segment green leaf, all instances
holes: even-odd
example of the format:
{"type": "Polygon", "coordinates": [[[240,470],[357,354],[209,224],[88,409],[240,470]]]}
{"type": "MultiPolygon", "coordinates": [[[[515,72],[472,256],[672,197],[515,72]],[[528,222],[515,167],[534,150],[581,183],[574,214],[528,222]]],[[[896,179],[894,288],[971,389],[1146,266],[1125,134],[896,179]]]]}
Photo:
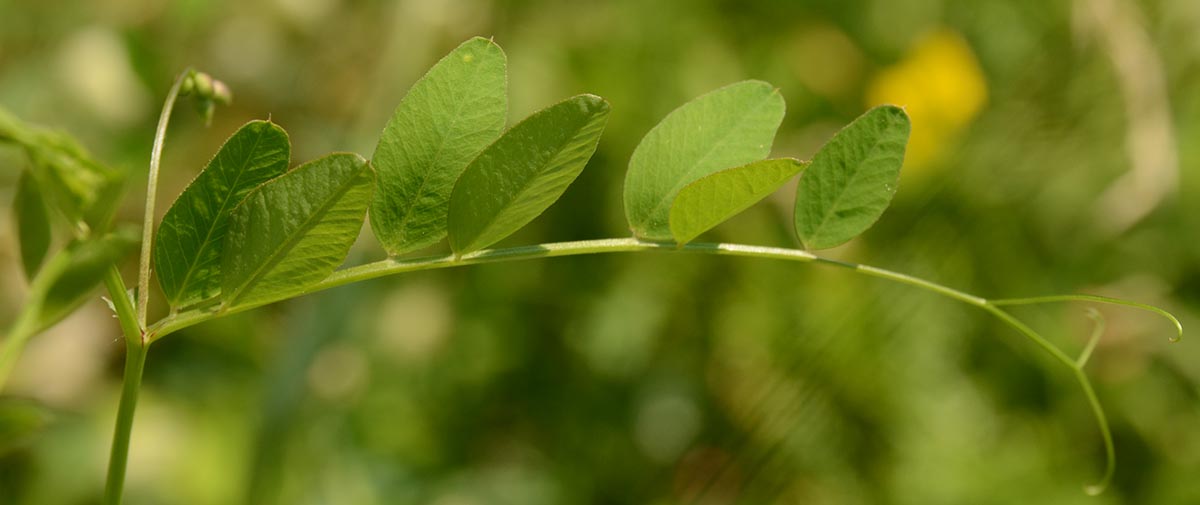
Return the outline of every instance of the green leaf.
{"type": "Polygon", "coordinates": [[[53,131],[37,131],[30,137],[34,140],[25,147],[35,169],[34,173],[41,187],[47,191],[50,200],[71,222],[87,224],[87,229],[104,227],[113,212],[123,177],[121,173],[95,162],[85,150],[72,138],[64,133],[53,131]]]}
{"type": "Polygon", "coordinates": [[[13,204],[22,265],[27,279],[32,279],[38,271],[48,251],[51,239],[51,226],[46,206],[40,189],[30,173],[24,170],[19,178],[13,204]]]}
{"type": "Polygon", "coordinates": [[[98,163],[70,136],[61,132],[39,128],[24,124],[0,108],[0,141],[13,142],[23,147],[33,164],[33,175],[42,190],[49,205],[83,231],[106,228],[120,195],[124,177],[123,173],[98,163]]]}
{"type": "Polygon", "coordinates": [[[135,227],[123,227],[98,239],[81,240],[72,241],[60,254],[68,255],[67,264],[60,274],[50,283],[43,298],[38,320],[40,329],[48,328],[72,312],[89,297],[102,280],[108,268],[134,249],[139,244],[140,234],[135,227]]]}
{"type": "Polygon", "coordinates": [[[4,108],[0,106],[0,141],[5,142],[21,142],[22,133],[25,129],[19,120],[4,108]]]}
{"type": "Polygon", "coordinates": [[[384,130],[372,158],[372,165],[376,171],[378,188],[370,209],[371,227],[375,235],[390,255],[402,254],[434,244],[446,236],[449,203],[454,184],[469,162],[500,136],[505,123],[507,107],[506,58],[500,47],[490,40],[475,38],[464,43],[442,59],[420,80],[414,85],[400,103],[384,130]]]}
{"type": "Polygon", "coordinates": [[[55,413],[47,407],[31,400],[12,397],[0,397],[0,458],[14,450],[25,446],[37,438],[42,432],[56,417],[55,413]]]}
{"type": "Polygon", "coordinates": [[[811,250],[830,248],[842,244],[860,234],[874,224],[888,206],[895,192],[910,130],[909,118],[901,108],[888,105],[871,109],[844,128],[820,149],[799,181],[794,218],[795,230],[804,247],[811,250]]]}
{"type": "Polygon", "coordinates": [[[672,205],[669,218],[670,228],[675,241],[682,246],[701,234],[748,208],[776,190],[803,169],[808,164],[798,160],[786,158],[765,160],[717,172],[699,179],[680,190],[672,205]]]}
{"type": "Polygon", "coordinates": [[[594,152],[607,120],[610,107],[606,101],[595,95],[579,95],[537,112],[513,127],[486,149],[466,168],[453,189],[448,218],[450,246],[459,255],[484,248],[504,238],[530,222],[556,201],[580,173],[594,152]]]}
{"type": "Polygon", "coordinates": [[[233,212],[225,238],[221,271],[223,305],[253,304],[283,298],[327,277],[344,259],[360,231],[373,191],[374,175],[366,161],[357,154],[335,153],[302,165],[255,190],[233,212]]]}
{"type": "Polygon", "coordinates": [[[285,173],[289,162],[290,148],[286,131],[269,121],[250,121],[231,136],[199,175],[184,191],[168,211],[159,226],[155,241],[154,256],[158,279],[169,304],[175,307],[187,305],[216,296],[221,288],[220,273],[222,253],[229,218],[234,208],[244,200],[249,193],[260,185],[285,173]]]}
{"type": "Polygon", "coordinates": [[[652,240],[670,240],[669,212],[676,195],[682,188],[700,178],[718,171],[763,159],[769,154],[776,131],[785,113],[784,99],[770,84],[760,81],[745,81],[721,88],[692,100],[670,113],[645,136],[632,155],[625,181],[624,201],[627,218],[635,236],[652,240]]]}

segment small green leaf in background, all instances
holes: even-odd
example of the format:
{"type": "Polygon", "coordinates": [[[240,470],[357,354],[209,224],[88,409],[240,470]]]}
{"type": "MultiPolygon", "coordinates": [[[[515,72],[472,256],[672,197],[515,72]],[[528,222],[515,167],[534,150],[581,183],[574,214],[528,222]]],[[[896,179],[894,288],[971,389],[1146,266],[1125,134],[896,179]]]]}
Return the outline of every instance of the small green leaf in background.
{"type": "Polygon", "coordinates": [[[19,138],[23,129],[19,120],[4,108],[0,106],[0,142],[19,142],[19,138]]]}
{"type": "Polygon", "coordinates": [[[530,222],[556,201],[580,173],[594,152],[607,121],[610,106],[604,99],[593,95],[579,95],[537,112],[516,125],[486,149],[466,168],[452,191],[448,224],[450,244],[455,253],[460,255],[484,248],[504,238],[530,222]]]}
{"type": "Polygon", "coordinates": [[[701,234],[743,211],[773,192],[802,170],[808,164],[794,159],[785,158],[759,161],[738,167],[723,170],[701,178],[681,189],[675,199],[670,210],[670,228],[675,241],[680,245],[686,244],[701,234]]]}
{"type": "Polygon", "coordinates": [[[806,249],[813,250],[829,248],[845,243],[873,225],[887,208],[895,192],[910,130],[909,118],[902,108],[889,105],[871,109],[840,131],[817,152],[798,184],[794,220],[797,235],[806,249]]]}
{"type": "Polygon", "coordinates": [[[371,225],[374,234],[390,255],[398,255],[434,244],[446,236],[449,201],[455,182],[470,161],[500,136],[505,124],[507,109],[506,58],[500,47],[490,40],[475,38],[464,43],[441,60],[420,80],[414,85],[398,106],[383,132],[372,159],[372,164],[377,173],[377,189],[370,209],[371,225]]]}
{"type": "Polygon", "coordinates": [[[97,163],[72,137],[64,133],[27,125],[0,107],[0,142],[11,142],[23,147],[33,165],[32,172],[49,206],[59,212],[83,231],[106,228],[119,199],[124,181],[124,173],[97,163]]]}
{"type": "Polygon", "coordinates": [[[221,271],[223,305],[252,304],[276,299],[299,292],[304,288],[327,277],[344,260],[361,229],[374,187],[374,175],[365,159],[355,153],[335,153],[302,165],[260,187],[249,195],[233,212],[225,238],[221,271]]]}
{"type": "Polygon", "coordinates": [[[256,187],[286,172],[290,156],[290,146],[286,131],[269,121],[252,121],[243,126],[230,137],[204,169],[184,191],[166,213],[158,229],[154,250],[156,273],[167,300],[172,307],[184,306],[216,296],[221,288],[220,278],[221,254],[229,218],[233,210],[256,187]]]}
{"type": "Polygon", "coordinates": [[[55,414],[47,407],[31,400],[12,397],[0,397],[0,457],[35,440],[38,436],[55,418],[55,414]]]}
{"type": "Polygon", "coordinates": [[[53,131],[37,131],[28,137],[33,141],[25,147],[34,167],[34,173],[41,187],[47,194],[47,199],[71,221],[86,224],[88,229],[105,227],[115,208],[123,181],[123,174],[98,163],[72,138],[64,133],[53,131]]]}
{"type": "Polygon", "coordinates": [[[79,240],[74,241],[57,254],[67,255],[66,266],[49,284],[41,303],[38,324],[39,331],[53,325],[70,313],[93,294],[94,289],[99,285],[109,267],[134,250],[140,242],[140,233],[136,227],[122,227],[97,239],[79,240]]]}
{"type": "Polygon", "coordinates": [[[694,99],[671,112],[645,136],[632,155],[625,181],[624,200],[626,215],[635,236],[652,240],[672,240],[669,224],[670,207],[677,193],[685,186],[709,174],[763,159],[769,155],[775,134],[785,113],[784,99],[774,87],[763,81],[744,81],[721,88],[694,99]]]}
{"type": "Polygon", "coordinates": [[[42,193],[35,180],[29,172],[25,171],[19,177],[13,203],[20,254],[24,271],[27,279],[32,279],[38,271],[50,246],[51,236],[51,225],[42,193]]]}

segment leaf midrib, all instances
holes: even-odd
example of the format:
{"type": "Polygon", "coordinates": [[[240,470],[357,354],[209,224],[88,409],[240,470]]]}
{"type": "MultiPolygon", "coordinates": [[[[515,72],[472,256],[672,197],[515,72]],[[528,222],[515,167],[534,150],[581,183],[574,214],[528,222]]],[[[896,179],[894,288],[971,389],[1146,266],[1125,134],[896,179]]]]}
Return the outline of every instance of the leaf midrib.
{"type": "MultiPolygon", "coordinates": [[[[692,170],[710,157],[717,151],[717,147],[722,144],[738,129],[743,125],[754,115],[752,112],[758,112],[763,106],[768,104],[778,91],[773,91],[765,100],[761,101],[752,111],[745,114],[737,120],[732,128],[727,129],[725,133],[716,141],[712,143],[704,154],[691,164],[683,175],[689,174],[692,170]]],[[[687,182],[681,185],[678,181],[669,192],[663,195],[652,209],[647,214],[645,219],[642,223],[643,228],[659,212],[668,201],[673,201],[674,197],[682,187],[687,185],[687,182]]]]}
{"type": "MultiPolygon", "coordinates": [[[[432,178],[429,171],[426,171],[420,175],[421,181],[413,195],[412,203],[407,205],[398,226],[400,231],[407,240],[407,224],[415,212],[416,207],[418,206],[419,198],[428,182],[432,178]]],[[[438,144],[431,162],[431,166],[436,166],[448,141],[447,142],[448,135],[440,135],[438,144]]],[[[453,119],[446,129],[448,132],[461,121],[461,112],[466,109],[465,102],[462,102],[459,107],[455,109],[455,114],[453,119]]],[[[481,61],[481,64],[477,65],[471,77],[473,83],[483,65],[481,61]]]]}
{"type": "MultiPolygon", "coordinates": [[[[306,219],[302,226],[278,248],[268,256],[268,260],[263,262],[259,267],[255,269],[246,282],[241,285],[224,305],[235,306],[240,297],[253,285],[260,281],[270,270],[286,258],[286,252],[291,250],[319,221],[355,184],[360,172],[368,166],[364,163],[354,174],[348,177],[346,183],[339,187],[320,208],[306,219]]],[[[247,200],[254,195],[248,195],[247,200]]],[[[225,275],[224,270],[221,275],[225,275]]]]}
{"type": "MultiPolygon", "coordinates": [[[[200,260],[204,251],[212,244],[211,238],[216,225],[236,190],[237,185],[251,162],[252,156],[247,158],[240,171],[238,171],[232,184],[216,214],[217,218],[213,220],[194,258],[190,263],[178,291],[180,295],[184,294],[200,260]]],[[[252,154],[261,143],[266,131],[259,133],[250,150],[252,154]]],[[[178,302],[178,296],[170,300],[170,305],[175,306],[178,302]]],[[[202,302],[206,299],[202,296],[196,303],[202,302]]],[[[219,296],[218,293],[207,298],[219,296]]]]}

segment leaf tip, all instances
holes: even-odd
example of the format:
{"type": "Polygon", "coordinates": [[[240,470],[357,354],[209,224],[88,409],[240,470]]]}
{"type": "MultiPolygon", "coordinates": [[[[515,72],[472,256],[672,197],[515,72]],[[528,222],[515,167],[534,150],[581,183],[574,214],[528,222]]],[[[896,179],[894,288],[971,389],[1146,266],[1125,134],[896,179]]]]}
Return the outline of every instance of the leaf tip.
{"type": "Polygon", "coordinates": [[[580,103],[585,112],[592,114],[607,114],[611,109],[610,103],[602,97],[590,93],[578,95],[572,99],[580,103]]]}
{"type": "MultiPolygon", "coordinates": [[[[494,40],[494,36],[490,36],[486,38],[481,36],[475,36],[460,45],[459,50],[470,47],[474,47],[482,51],[491,51],[498,52],[501,58],[506,58],[503,48],[494,40]]],[[[463,60],[466,62],[470,62],[470,60],[463,60]]],[[[474,55],[463,55],[465,56],[472,56],[474,55]]]]}
{"type": "Polygon", "coordinates": [[[908,115],[906,107],[904,106],[893,104],[883,104],[873,108],[870,112],[877,111],[881,113],[885,113],[907,124],[911,122],[910,116],[908,115]]]}

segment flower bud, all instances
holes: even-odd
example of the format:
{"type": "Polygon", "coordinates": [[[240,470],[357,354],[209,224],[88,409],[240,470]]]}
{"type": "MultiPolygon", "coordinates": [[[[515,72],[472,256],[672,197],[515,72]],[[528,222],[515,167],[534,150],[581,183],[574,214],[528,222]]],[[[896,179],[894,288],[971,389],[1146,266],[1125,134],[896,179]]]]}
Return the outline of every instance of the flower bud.
{"type": "Polygon", "coordinates": [[[223,105],[229,105],[232,101],[232,92],[226,84],[219,80],[212,80],[212,98],[214,101],[223,105]]]}
{"type": "Polygon", "coordinates": [[[205,99],[211,99],[213,95],[213,81],[212,77],[205,73],[201,72],[194,72],[191,77],[195,94],[200,98],[205,99]]]}
{"type": "Polygon", "coordinates": [[[193,77],[194,73],[189,73],[183,80],[180,86],[179,95],[182,96],[188,96],[194,92],[194,84],[193,77]]]}

